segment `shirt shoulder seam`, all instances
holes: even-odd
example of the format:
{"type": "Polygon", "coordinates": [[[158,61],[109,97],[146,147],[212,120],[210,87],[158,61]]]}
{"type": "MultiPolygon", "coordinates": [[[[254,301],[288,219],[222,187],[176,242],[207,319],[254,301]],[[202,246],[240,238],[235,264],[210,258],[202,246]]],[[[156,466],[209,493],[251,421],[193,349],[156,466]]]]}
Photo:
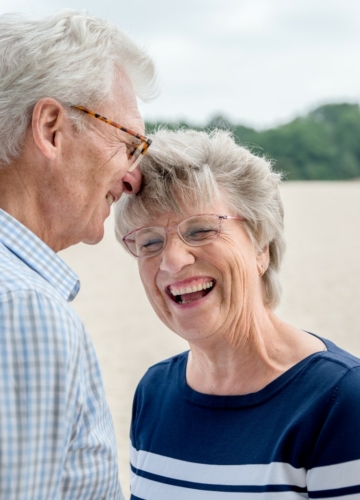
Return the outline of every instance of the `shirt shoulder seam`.
{"type": "Polygon", "coordinates": [[[18,295],[25,292],[36,296],[41,297],[52,303],[56,303],[58,307],[67,312],[69,318],[76,329],[83,331],[85,328],[82,321],[71,308],[66,300],[61,296],[57,298],[55,292],[53,296],[50,292],[48,293],[31,288],[24,288],[16,290],[8,290],[4,292],[0,292],[0,302],[4,296],[18,295]],[[79,324],[77,324],[73,316],[77,318],[79,324]],[[69,314],[69,310],[70,310],[72,314],[69,314]],[[78,327],[81,326],[81,328],[78,327]]]}

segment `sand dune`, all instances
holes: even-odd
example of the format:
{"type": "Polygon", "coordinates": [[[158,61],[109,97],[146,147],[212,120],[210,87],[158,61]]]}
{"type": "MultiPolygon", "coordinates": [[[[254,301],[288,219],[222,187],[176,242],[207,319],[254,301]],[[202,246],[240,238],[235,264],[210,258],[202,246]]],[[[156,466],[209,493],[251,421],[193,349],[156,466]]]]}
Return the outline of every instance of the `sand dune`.
{"type": "MultiPolygon", "coordinates": [[[[288,246],[282,273],[284,290],[283,299],[277,313],[284,319],[300,327],[330,339],[346,349],[360,356],[360,323],[359,319],[360,287],[360,182],[311,182],[288,182],[281,187],[285,208],[286,235],[288,246]]],[[[82,288],[73,305],[85,323],[94,343],[102,368],[105,387],[113,417],[117,436],[121,481],[126,497],[129,491],[128,456],[128,436],[132,398],[137,383],[148,366],[187,348],[187,344],[164,326],[156,317],[147,301],[138,277],[136,260],[125,253],[115,239],[113,232],[113,220],[111,216],[106,224],[106,234],[104,240],[95,247],[79,245],[62,252],[62,256],[81,278],[82,288]]]]}

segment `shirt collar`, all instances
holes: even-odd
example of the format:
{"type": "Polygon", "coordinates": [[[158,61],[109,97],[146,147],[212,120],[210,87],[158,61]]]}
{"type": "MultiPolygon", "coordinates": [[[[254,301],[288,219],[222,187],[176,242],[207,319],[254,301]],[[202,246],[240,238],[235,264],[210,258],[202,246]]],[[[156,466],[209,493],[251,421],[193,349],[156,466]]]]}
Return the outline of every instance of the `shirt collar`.
{"type": "Polygon", "coordinates": [[[0,242],[26,264],[40,275],[53,286],[58,289],[62,296],[68,301],[72,301],[76,296],[80,288],[80,283],[78,277],[58,255],[32,232],[2,209],[0,209],[0,242]]]}

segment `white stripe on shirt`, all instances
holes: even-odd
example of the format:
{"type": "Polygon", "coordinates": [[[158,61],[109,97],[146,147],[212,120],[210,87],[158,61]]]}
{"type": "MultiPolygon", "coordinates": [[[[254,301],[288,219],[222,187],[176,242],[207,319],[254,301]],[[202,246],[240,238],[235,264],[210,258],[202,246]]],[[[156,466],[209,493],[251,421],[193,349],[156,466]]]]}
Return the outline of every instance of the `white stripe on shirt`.
{"type": "MultiPolygon", "coordinates": [[[[355,460],[347,462],[328,466],[318,467],[309,470],[307,475],[308,489],[312,491],[324,490],[324,484],[326,484],[326,489],[335,489],[360,485],[360,460],[355,460]]],[[[360,499],[360,493],[356,498],[360,499]]]]}
{"type": "Polygon", "coordinates": [[[252,485],[257,486],[278,484],[305,487],[306,485],[306,469],[297,469],[287,463],[275,462],[268,464],[226,465],[212,465],[189,462],[175,459],[144,451],[137,451],[132,445],[130,448],[131,464],[137,469],[153,474],[178,480],[215,485],[252,485]]]}

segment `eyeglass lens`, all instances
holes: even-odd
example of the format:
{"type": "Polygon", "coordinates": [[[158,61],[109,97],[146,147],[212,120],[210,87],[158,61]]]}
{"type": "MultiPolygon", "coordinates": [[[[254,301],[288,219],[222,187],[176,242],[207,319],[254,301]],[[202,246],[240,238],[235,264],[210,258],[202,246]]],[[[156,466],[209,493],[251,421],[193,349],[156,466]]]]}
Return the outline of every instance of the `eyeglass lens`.
{"type": "Polygon", "coordinates": [[[137,146],[133,146],[131,150],[128,152],[128,156],[130,164],[130,169],[129,167],[128,172],[132,172],[137,166],[140,162],[143,157],[144,145],[145,144],[141,143],[137,146]]]}
{"type": "MultiPolygon", "coordinates": [[[[221,219],[216,215],[204,215],[202,216],[195,216],[181,222],[177,227],[178,232],[182,240],[189,245],[194,246],[199,246],[204,245],[217,238],[219,234],[220,230],[221,219]]],[[[139,229],[128,236],[125,241],[130,251],[136,256],[141,258],[153,256],[161,252],[165,245],[166,241],[166,234],[170,228],[159,227],[150,227],[139,229]]]]}

